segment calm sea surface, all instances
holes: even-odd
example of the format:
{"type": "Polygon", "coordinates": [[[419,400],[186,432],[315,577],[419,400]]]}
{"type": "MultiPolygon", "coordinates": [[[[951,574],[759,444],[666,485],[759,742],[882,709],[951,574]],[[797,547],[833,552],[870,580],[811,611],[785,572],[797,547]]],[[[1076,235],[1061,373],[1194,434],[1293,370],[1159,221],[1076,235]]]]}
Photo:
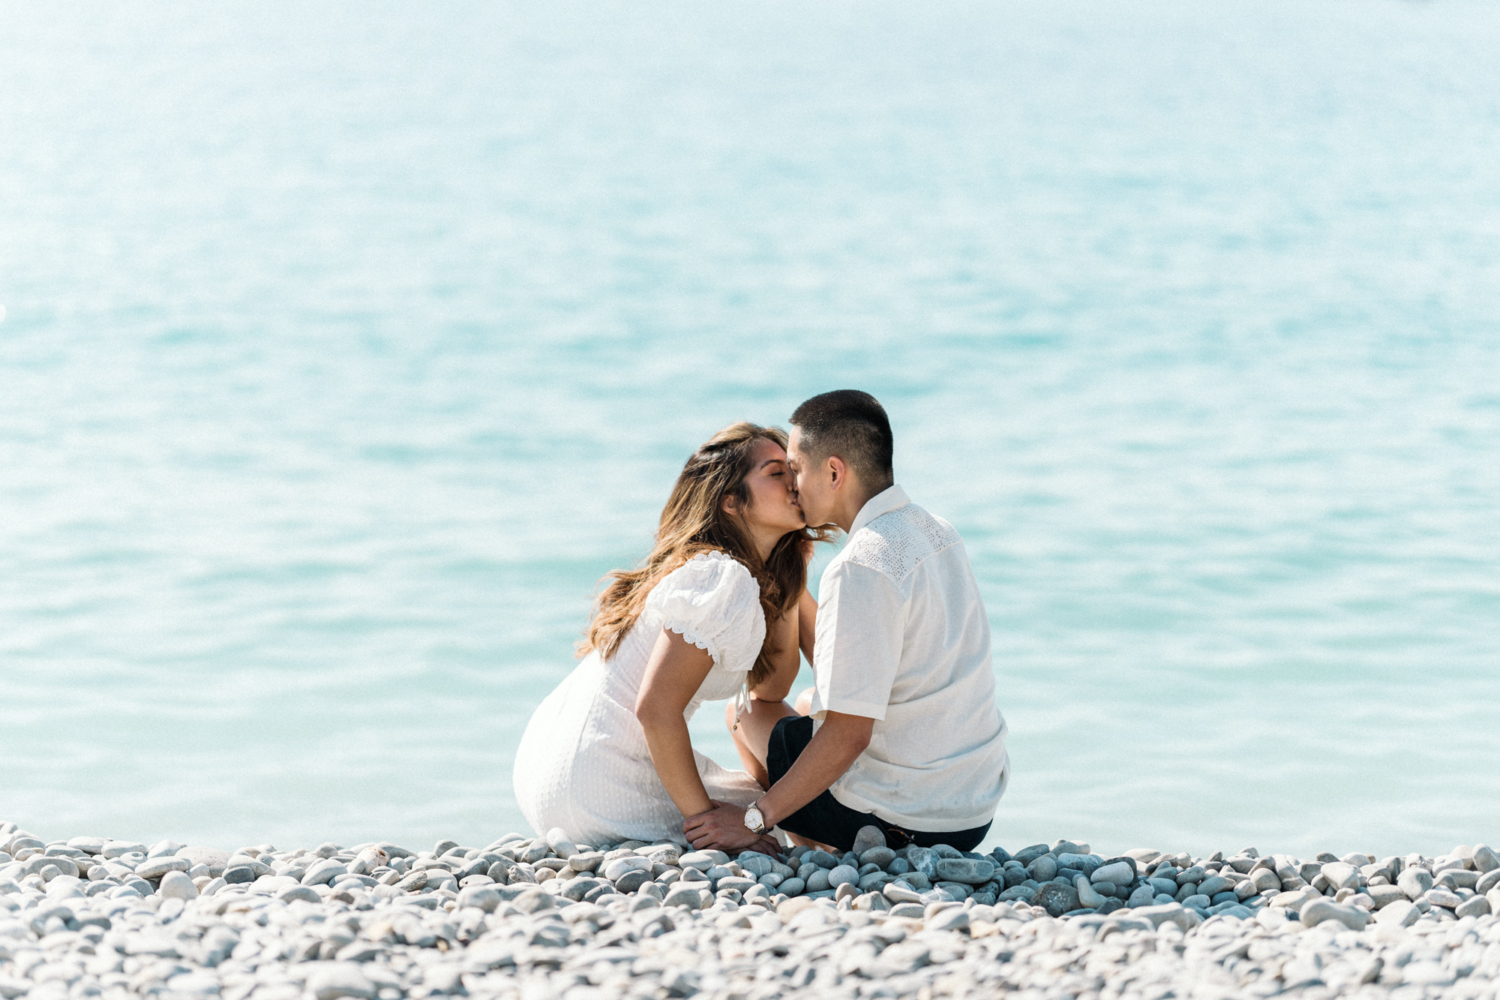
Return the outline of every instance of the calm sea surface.
{"type": "MultiPolygon", "coordinates": [[[[899,481],[964,534],[993,623],[998,697],[1010,724],[1014,777],[990,840],[1011,847],[1064,836],[1112,848],[1436,851],[1500,835],[1500,23],[1491,4],[1458,2],[1048,3],[8,5],[0,13],[0,602],[0,814],[50,838],[89,833],[217,844],[487,840],[524,824],[511,798],[512,753],[531,710],[568,670],[598,577],[643,555],[673,475],[696,444],[733,419],[780,422],[805,395],[847,385],[876,392],[894,417],[899,481]]],[[[712,708],[693,729],[712,756],[734,760],[712,708]]]]}

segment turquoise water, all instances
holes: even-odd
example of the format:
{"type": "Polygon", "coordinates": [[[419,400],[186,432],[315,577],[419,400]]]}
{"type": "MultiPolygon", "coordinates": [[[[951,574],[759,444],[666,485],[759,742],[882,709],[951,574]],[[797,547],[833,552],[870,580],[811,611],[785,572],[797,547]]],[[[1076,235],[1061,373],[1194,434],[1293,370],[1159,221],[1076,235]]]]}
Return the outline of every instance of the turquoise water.
{"type": "MultiPolygon", "coordinates": [[[[1065,835],[1103,848],[1426,851],[1500,837],[1500,155],[1500,21],[1485,3],[1064,3],[631,5],[39,5],[7,7],[0,39],[0,735],[0,814],[49,837],[89,833],[221,843],[487,840],[523,823],[509,795],[511,755],[531,709],[567,670],[598,577],[641,556],[676,468],[699,441],[734,419],[779,422],[810,393],[854,385],[878,394],[894,417],[899,481],[965,535],[994,626],[999,699],[1010,723],[1014,777],[991,839],[1012,847],[1065,835]]],[[[694,734],[721,761],[734,758],[711,710],[694,734]]]]}

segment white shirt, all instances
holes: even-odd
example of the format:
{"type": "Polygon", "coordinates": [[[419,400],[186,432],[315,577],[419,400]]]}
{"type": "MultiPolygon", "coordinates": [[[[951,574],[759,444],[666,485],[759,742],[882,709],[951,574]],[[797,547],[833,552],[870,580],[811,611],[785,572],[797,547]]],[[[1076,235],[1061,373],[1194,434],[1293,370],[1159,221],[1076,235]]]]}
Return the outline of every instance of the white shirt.
{"type": "Polygon", "coordinates": [[[969,830],[990,822],[1008,781],[1008,757],[1004,741],[1006,725],[996,705],[988,621],[961,538],[951,525],[910,502],[900,486],[893,486],[867,501],[852,526],[846,546],[825,570],[820,587],[815,646],[813,715],[820,723],[828,711],[876,719],[869,746],[830,790],[839,802],[905,828],[929,833],[969,830]]]}

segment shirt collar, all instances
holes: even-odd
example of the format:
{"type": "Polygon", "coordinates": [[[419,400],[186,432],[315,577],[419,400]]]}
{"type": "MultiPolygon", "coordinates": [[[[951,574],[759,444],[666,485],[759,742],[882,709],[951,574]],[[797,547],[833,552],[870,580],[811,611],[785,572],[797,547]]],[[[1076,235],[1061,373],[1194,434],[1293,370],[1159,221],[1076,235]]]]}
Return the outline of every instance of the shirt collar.
{"type": "Polygon", "coordinates": [[[850,537],[878,517],[907,505],[911,502],[900,485],[893,485],[871,498],[863,505],[851,527],[850,537]]]}

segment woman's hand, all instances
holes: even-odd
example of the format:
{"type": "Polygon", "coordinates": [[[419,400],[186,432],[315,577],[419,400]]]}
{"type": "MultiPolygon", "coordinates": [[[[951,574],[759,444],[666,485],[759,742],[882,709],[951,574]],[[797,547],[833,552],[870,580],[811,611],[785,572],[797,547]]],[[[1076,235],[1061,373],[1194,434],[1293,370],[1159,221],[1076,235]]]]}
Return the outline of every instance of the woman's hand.
{"type": "Polygon", "coordinates": [[[778,859],[782,856],[783,848],[781,844],[768,834],[762,834],[757,844],[745,849],[757,852],[778,859]]]}

